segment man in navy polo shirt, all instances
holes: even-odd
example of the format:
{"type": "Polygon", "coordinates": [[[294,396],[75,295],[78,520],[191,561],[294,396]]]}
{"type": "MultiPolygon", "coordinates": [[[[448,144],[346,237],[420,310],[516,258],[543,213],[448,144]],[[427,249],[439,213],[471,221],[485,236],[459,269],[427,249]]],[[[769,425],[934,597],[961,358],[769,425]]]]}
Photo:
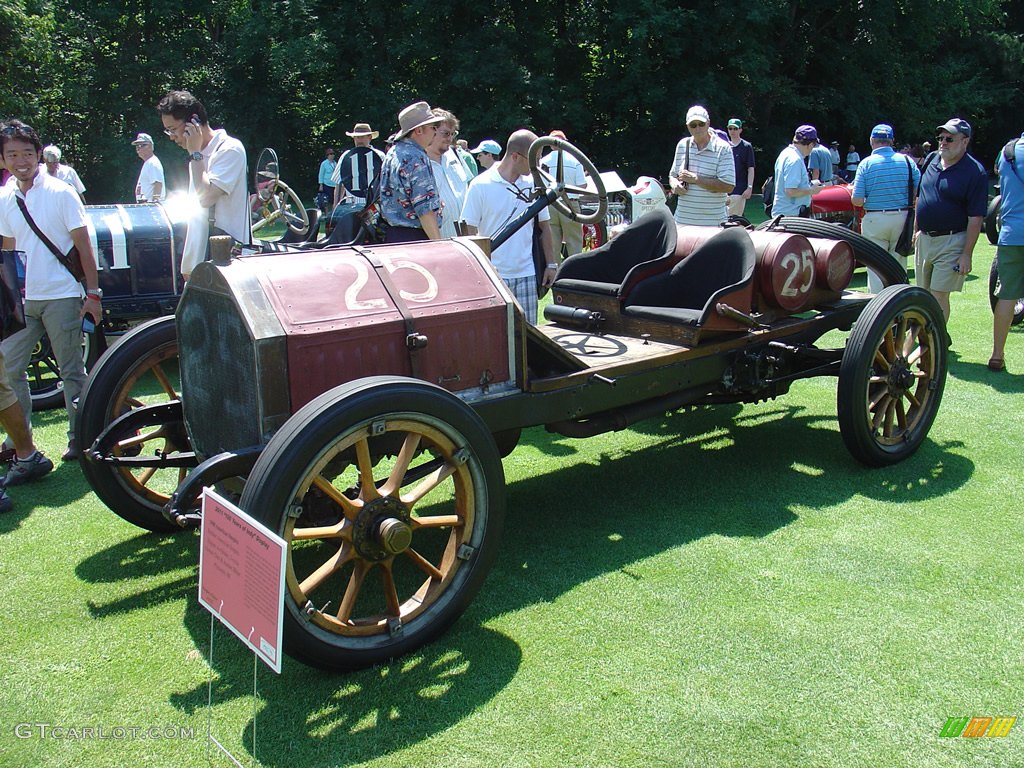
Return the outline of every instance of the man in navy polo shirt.
{"type": "Polygon", "coordinates": [[[1004,350],[1017,299],[1024,295],[1024,133],[1021,138],[1005,147],[999,158],[999,166],[1001,201],[1001,227],[997,250],[999,282],[996,292],[997,301],[993,321],[993,352],[987,366],[994,371],[1005,371],[1004,350]]]}
{"type": "MultiPolygon", "coordinates": [[[[906,268],[906,258],[896,253],[895,249],[903,230],[906,217],[913,215],[914,195],[921,175],[916,164],[907,157],[893,150],[894,132],[889,124],[879,124],[874,127],[870,135],[871,154],[859,164],[852,191],[853,206],[864,208],[866,212],[862,222],[862,234],[887,251],[906,268]]],[[[883,289],[882,279],[874,270],[868,269],[868,291],[877,293],[883,289]]]]}
{"type": "Polygon", "coordinates": [[[962,290],[964,281],[972,268],[972,256],[987,210],[987,175],[982,165],[966,151],[972,135],[971,125],[963,119],[953,118],[937,128],[938,151],[930,156],[923,171],[916,210],[915,270],[917,284],[931,291],[942,308],[947,322],[950,315],[949,293],[962,290]]]}
{"type": "Polygon", "coordinates": [[[728,121],[727,129],[729,141],[732,148],[735,174],[735,186],[727,198],[728,211],[729,215],[743,216],[746,202],[751,198],[754,184],[755,164],[754,150],[750,142],[742,138],[743,122],[738,118],[733,118],[728,121]]]}

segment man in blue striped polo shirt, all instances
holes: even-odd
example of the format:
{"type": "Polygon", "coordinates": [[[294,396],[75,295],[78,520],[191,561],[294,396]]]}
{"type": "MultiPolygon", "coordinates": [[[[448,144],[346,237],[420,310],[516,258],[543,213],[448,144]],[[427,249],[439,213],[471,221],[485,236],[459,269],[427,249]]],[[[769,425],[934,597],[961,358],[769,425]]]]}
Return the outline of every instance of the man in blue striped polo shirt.
{"type": "MultiPolygon", "coordinates": [[[[871,155],[860,162],[853,185],[852,202],[854,206],[864,208],[866,212],[862,222],[862,235],[882,247],[906,267],[906,258],[894,252],[907,216],[913,216],[914,197],[920,177],[920,172],[915,162],[893,149],[894,133],[890,124],[879,124],[873,128],[870,137],[871,155]]],[[[868,291],[878,293],[883,287],[881,279],[875,271],[868,269],[868,291]]]]}

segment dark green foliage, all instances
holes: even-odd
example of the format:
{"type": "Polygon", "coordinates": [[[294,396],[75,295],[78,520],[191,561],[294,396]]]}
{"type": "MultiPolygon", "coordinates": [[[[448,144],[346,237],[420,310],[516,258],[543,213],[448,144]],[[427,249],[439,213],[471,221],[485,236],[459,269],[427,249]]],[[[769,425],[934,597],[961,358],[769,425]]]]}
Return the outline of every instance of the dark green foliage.
{"type": "Polygon", "coordinates": [[[750,0],[698,6],[667,0],[529,0],[504,7],[459,0],[337,3],[313,0],[0,0],[0,76],[10,86],[0,94],[0,114],[28,119],[81,170],[93,202],[130,199],[138,164],[129,142],[140,129],[154,135],[172,187],[184,181],[181,151],[162,137],[153,105],[168,88],[189,88],[206,103],[214,126],[225,125],[248,146],[251,162],[263,145],[277,148],[285,177],[308,195],[325,143],[348,146],[344,133],[357,121],[368,121],[385,136],[395,129],[398,109],[417,98],[450,109],[462,118],[462,134],[474,142],[490,136],[504,143],[510,131],[526,125],[542,133],[560,127],[604,168],[617,168],[627,181],[640,173],[665,177],[688,104],[705,103],[717,128],[733,115],[747,120],[746,136],[759,148],[760,178],[798,123],[814,122],[823,138],[856,143],[864,154],[871,125],[883,120],[896,126],[898,142],[930,140],[936,124],[958,114],[978,127],[973,152],[984,159],[1020,129],[1024,5],[1020,0],[811,2],[807,0],[750,0]]]}

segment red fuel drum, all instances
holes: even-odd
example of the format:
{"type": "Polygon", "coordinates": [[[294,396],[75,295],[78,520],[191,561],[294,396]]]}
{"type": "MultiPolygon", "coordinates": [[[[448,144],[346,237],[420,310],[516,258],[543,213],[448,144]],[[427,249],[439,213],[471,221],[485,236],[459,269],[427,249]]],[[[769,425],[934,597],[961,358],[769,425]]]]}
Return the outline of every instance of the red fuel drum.
{"type": "MultiPolygon", "coordinates": [[[[846,242],[815,238],[807,238],[802,235],[772,231],[756,230],[749,232],[758,258],[755,279],[755,286],[764,304],[791,313],[800,312],[818,303],[836,298],[850,283],[855,265],[852,247],[846,242]]],[[[718,228],[694,226],[678,226],[677,257],[691,253],[705,241],[722,230],[718,228]]]]}
{"type": "Polygon", "coordinates": [[[847,242],[805,237],[801,235],[777,232],[754,231],[750,233],[758,256],[756,283],[762,300],[767,304],[790,313],[800,312],[821,302],[835,298],[848,286],[853,274],[854,258],[851,246],[847,242]]]}

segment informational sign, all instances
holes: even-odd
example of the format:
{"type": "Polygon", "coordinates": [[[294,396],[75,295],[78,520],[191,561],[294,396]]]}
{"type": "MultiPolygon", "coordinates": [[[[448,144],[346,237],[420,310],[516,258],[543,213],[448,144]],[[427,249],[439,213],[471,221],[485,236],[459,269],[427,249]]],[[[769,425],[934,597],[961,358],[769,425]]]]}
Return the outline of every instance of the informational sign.
{"type": "Polygon", "coordinates": [[[245,643],[261,659],[277,673],[281,672],[283,609],[287,545],[284,540],[210,488],[206,488],[203,495],[199,574],[199,602],[245,643]]]}

